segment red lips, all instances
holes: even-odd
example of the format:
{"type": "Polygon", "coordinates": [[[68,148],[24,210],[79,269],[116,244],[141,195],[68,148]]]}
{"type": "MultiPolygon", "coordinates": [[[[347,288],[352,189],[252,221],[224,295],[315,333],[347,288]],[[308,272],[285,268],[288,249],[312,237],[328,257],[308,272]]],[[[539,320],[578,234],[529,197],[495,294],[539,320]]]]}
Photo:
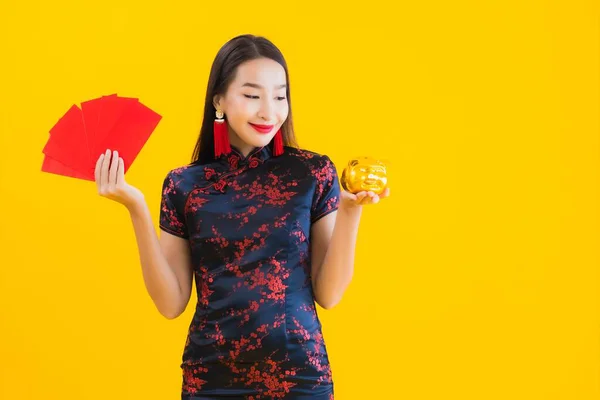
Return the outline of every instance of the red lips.
{"type": "Polygon", "coordinates": [[[266,134],[272,131],[274,125],[263,125],[248,123],[258,132],[264,134],[266,134]]]}

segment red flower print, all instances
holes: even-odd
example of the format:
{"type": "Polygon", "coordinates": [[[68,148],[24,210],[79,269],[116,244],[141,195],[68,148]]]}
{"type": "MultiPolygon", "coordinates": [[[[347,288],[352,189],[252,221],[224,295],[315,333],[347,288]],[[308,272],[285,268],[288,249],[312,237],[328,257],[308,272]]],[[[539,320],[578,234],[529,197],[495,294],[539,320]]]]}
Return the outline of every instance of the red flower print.
{"type": "Polygon", "coordinates": [[[186,205],[186,213],[198,211],[204,204],[208,202],[208,200],[204,198],[198,197],[192,197],[188,203],[186,205]]]}
{"type": "Polygon", "coordinates": [[[210,180],[216,173],[214,169],[210,168],[204,168],[205,175],[205,179],[210,180]]]}
{"type": "Polygon", "coordinates": [[[224,189],[226,185],[226,183],[224,180],[220,180],[213,185],[215,189],[220,191],[224,193],[225,191],[224,189]]]}
{"type": "Polygon", "coordinates": [[[251,168],[255,168],[259,165],[259,161],[256,159],[251,159],[249,163],[249,167],[251,168]]]}
{"type": "Polygon", "coordinates": [[[208,368],[198,366],[198,367],[191,366],[187,367],[183,370],[183,388],[186,392],[191,393],[196,393],[201,390],[203,385],[208,382],[196,376],[199,374],[208,372],[208,368]]]}
{"type": "Polygon", "coordinates": [[[240,160],[238,155],[232,154],[228,159],[230,166],[234,169],[238,167],[239,160],[240,160]]]}

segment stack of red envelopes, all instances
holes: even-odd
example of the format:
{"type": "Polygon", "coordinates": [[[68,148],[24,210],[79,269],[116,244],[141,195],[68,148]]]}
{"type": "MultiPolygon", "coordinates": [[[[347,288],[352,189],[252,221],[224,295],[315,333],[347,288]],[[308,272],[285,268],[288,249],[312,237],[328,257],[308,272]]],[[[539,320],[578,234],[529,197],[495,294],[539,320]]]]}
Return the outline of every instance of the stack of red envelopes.
{"type": "Polygon", "coordinates": [[[82,103],[80,108],[74,104],[58,121],[50,131],[50,136],[43,150],[44,156],[42,171],[69,177],[93,181],[96,162],[101,154],[107,150],[118,151],[119,157],[123,158],[125,174],[158,124],[162,117],[144,105],[137,98],[119,97],[116,93],[87,101],[82,103]]]}

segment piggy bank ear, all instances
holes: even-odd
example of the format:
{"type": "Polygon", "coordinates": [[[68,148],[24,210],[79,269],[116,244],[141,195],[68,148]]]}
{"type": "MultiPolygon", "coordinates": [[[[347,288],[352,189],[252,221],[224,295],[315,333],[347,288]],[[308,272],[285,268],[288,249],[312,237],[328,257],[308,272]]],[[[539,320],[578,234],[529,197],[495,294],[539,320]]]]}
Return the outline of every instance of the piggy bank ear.
{"type": "Polygon", "coordinates": [[[358,159],[354,159],[350,161],[349,160],[348,166],[351,168],[359,164],[359,163],[358,159]]]}
{"type": "Polygon", "coordinates": [[[346,191],[350,191],[350,190],[347,184],[347,172],[348,168],[344,168],[342,172],[340,180],[342,188],[346,191]]]}

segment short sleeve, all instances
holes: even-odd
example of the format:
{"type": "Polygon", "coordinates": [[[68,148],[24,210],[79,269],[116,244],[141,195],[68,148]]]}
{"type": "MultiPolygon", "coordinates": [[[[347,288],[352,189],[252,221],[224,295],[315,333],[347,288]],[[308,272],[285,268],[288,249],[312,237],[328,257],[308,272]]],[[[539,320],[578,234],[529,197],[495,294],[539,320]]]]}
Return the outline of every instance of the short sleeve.
{"type": "Polygon", "coordinates": [[[338,209],[340,196],[340,186],[337,171],[335,166],[328,156],[323,155],[312,172],[316,180],[316,186],[311,209],[311,223],[315,222],[326,215],[338,209]]]}
{"type": "Polygon", "coordinates": [[[188,234],[185,221],[185,195],[179,186],[181,182],[171,170],[165,178],[163,182],[160,210],[159,225],[162,230],[182,238],[188,238],[188,234]]]}

